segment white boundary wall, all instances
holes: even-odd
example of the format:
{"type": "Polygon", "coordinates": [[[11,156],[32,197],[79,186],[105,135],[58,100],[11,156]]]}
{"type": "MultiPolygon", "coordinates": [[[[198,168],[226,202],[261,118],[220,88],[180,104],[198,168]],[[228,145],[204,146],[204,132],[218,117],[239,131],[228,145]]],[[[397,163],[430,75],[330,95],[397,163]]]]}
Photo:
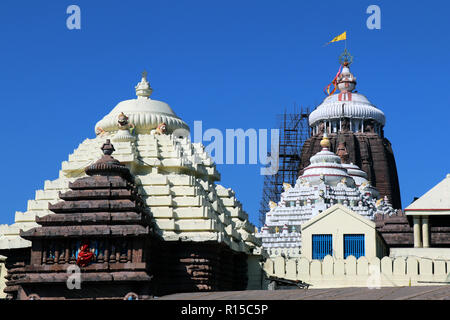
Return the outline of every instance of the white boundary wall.
{"type": "Polygon", "coordinates": [[[376,257],[369,259],[365,257],[356,258],[351,256],[346,259],[336,259],[330,256],[326,256],[323,261],[317,260],[310,260],[304,257],[287,259],[280,257],[272,259],[267,259],[263,266],[266,275],[292,280],[300,280],[310,284],[312,288],[366,287],[373,288],[379,287],[408,286],[443,284],[450,281],[450,260],[445,260],[408,257],[407,259],[398,257],[394,259],[386,256],[381,259],[376,257]]]}

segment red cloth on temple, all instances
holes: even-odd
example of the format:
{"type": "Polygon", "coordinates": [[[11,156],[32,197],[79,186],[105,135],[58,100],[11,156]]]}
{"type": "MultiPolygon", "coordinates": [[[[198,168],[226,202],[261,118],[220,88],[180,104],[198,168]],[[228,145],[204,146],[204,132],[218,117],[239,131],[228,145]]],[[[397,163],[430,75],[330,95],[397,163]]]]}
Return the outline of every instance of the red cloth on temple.
{"type": "Polygon", "coordinates": [[[77,264],[78,266],[83,267],[87,266],[91,261],[94,257],[94,255],[90,250],[88,241],[86,241],[82,243],[79,254],[78,253],[77,264]]]}

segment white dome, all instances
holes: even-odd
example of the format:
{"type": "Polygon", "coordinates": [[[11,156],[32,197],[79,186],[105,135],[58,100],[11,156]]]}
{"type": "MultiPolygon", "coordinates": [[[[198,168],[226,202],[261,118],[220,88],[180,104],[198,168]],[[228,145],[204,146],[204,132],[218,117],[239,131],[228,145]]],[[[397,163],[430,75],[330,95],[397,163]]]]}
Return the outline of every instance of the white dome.
{"type": "Polygon", "coordinates": [[[119,114],[123,112],[127,116],[129,117],[129,121],[135,125],[137,133],[144,133],[156,128],[161,123],[166,123],[169,132],[179,128],[189,130],[188,125],[175,114],[168,104],[160,101],[140,97],[136,99],[126,100],[121,102],[107,115],[95,125],[95,129],[101,127],[105,132],[117,131],[117,121],[119,114]]]}
{"type": "Polygon", "coordinates": [[[340,93],[326,97],[324,100],[309,116],[309,125],[312,126],[318,122],[333,119],[347,118],[360,119],[372,119],[384,126],[385,122],[385,116],[383,112],[370,103],[368,99],[364,95],[357,93],[351,93],[351,101],[339,101],[339,97],[340,93]]]}
{"type": "Polygon", "coordinates": [[[330,151],[326,148],[324,148],[319,152],[314,155],[310,158],[310,163],[316,165],[321,163],[334,164],[339,165],[337,166],[341,167],[341,158],[334,153],[330,151]]]}
{"type": "Polygon", "coordinates": [[[95,131],[100,128],[107,132],[114,132],[118,130],[117,122],[119,114],[124,113],[129,119],[127,120],[135,126],[136,133],[147,133],[151,130],[157,128],[159,124],[164,122],[169,133],[176,129],[185,129],[189,131],[189,127],[183,120],[178,117],[167,103],[151,99],[150,96],[153,90],[151,88],[146,78],[146,73],[144,73],[141,81],[136,87],[137,99],[126,100],[121,102],[107,115],[95,125],[95,131]]]}
{"type": "Polygon", "coordinates": [[[367,173],[360,169],[358,166],[351,163],[352,164],[343,164],[343,167],[346,168],[346,169],[348,173],[354,180],[357,186],[359,186],[365,183],[368,183],[368,179],[367,181],[368,176],[367,173]]]}
{"type": "Polygon", "coordinates": [[[350,187],[355,187],[355,180],[349,175],[345,167],[341,163],[341,158],[326,148],[323,148],[322,150],[310,158],[310,165],[304,169],[303,174],[300,178],[308,182],[312,185],[319,184],[323,181],[326,184],[335,186],[343,180],[341,179],[346,179],[345,184],[350,187]]]}

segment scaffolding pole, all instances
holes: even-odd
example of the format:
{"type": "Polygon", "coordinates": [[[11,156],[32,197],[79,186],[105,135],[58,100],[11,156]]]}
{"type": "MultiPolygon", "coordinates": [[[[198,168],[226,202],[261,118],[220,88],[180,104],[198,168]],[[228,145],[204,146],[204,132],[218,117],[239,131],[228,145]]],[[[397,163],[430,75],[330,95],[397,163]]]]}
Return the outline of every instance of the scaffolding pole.
{"type": "Polygon", "coordinates": [[[286,111],[282,114],[277,115],[277,123],[280,130],[279,157],[279,169],[277,173],[273,175],[268,175],[264,177],[262,197],[260,204],[260,209],[259,222],[261,226],[265,224],[265,217],[267,212],[270,211],[269,205],[269,201],[279,202],[281,193],[283,192],[283,183],[285,182],[294,186],[297,179],[300,162],[301,149],[304,142],[310,137],[310,132],[308,120],[310,111],[309,108],[299,108],[295,105],[292,114],[286,111]]]}

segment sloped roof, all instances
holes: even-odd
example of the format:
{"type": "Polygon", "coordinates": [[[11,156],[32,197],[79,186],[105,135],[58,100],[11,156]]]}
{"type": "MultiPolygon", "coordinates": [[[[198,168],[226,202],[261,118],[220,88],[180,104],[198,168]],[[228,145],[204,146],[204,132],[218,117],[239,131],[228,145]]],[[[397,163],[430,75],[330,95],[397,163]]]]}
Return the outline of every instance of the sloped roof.
{"type": "Polygon", "coordinates": [[[303,224],[302,226],[302,230],[306,229],[307,228],[313,224],[317,222],[336,211],[340,210],[356,219],[364,223],[373,228],[375,228],[376,224],[368,219],[353,211],[347,207],[343,205],[339,204],[335,204],[326,210],[312,218],[308,221],[303,224]]]}
{"type": "Polygon", "coordinates": [[[407,215],[421,215],[425,214],[442,215],[450,215],[450,174],[447,174],[446,178],[445,178],[435,186],[407,207],[405,211],[407,215]]]}

